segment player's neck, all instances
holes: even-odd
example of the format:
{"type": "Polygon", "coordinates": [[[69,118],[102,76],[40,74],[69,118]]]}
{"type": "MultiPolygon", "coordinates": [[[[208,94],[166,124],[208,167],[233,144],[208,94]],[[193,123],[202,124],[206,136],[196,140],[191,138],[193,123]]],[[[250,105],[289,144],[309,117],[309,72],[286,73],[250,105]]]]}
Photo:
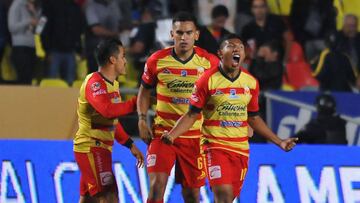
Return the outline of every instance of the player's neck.
{"type": "Polygon", "coordinates": [[[183,52],[179,50],[175,49],[177,48],[175,46],[174,51],[176,56],[183,61],[185,61],[191,57],[194,51],[193,49],[188,50],[190,51],[183,52]]]}
{"type": "Polygon", "coordinates": [[[99,69],[99,71],[102,75],[104,77],[108,80],[112,82],[114,82],[116,80],[117,76],[111,68],[107,67],[103,67],[99,69]]]}
{"type": "Polygon", "coordinates": [[[231,68],[226,67],[222,64],[221,66],[220,64],[220,68],[222,69],[223,74],[224,74],[228,75],[226,76],[233,79],[237,77],[238,77],[240,70],[241,69],[237,68],[235,70],[231,68]]]}

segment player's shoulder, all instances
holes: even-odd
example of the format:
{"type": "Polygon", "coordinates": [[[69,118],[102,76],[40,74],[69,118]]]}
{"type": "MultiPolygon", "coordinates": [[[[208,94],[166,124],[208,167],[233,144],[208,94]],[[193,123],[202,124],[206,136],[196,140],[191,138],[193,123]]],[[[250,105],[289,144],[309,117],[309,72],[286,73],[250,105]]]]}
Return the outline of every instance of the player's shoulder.
{"type": "Polygon", "coordinates": [[[248,78],[251,80],[257,81],[257,79],[246,69],[242,67],[240,69],[242,73],[243,74],[248,78]]]}
{"type": "Polygon", "coordinates": [[[173,47],[167,47],[169,48],[165,48],[157,51],[150,55],[149,59],[148,57],[148,62],[153,62],[166,57],[170,55],[171,55],[171,50],[172,52],[173,47]]]}
{"type": "Polygon", "coordinates": [[[208,81],[213,75],[219,71],[219,69],[217,65],[216,67],[212,67],[204,72],[199,79],[199,80],[204,81],[208,81]]]}
{"type": "Polygon", "coordinates": [[[102,77],[99,72],[95,72],[88,74],[85,79],[85,83],[83,83],[87,85],[85,86],[91,86],[91,88],[92,90],[97,89],[104,85],[105,85],[105,83],[102,77]]]}
{"type": "Polygon", "coordinates": [[[194,46],[194,50],[197,55],[201,57],[204,57],[208,59],[213,59],[218,60],[218,57],[215,55],[211,53],[210,53],[206,50],[197,46],[194,46]]]}
{"type": "Polygon", "coordinates": [[[246,69],[242,67],[240,68],[241,70],[241,74],[243,74],[243,78],[245,78],[251,85],[252,83],[254,87],[255,89],[255,87],[258,82],[256,78],[246,69]]]}

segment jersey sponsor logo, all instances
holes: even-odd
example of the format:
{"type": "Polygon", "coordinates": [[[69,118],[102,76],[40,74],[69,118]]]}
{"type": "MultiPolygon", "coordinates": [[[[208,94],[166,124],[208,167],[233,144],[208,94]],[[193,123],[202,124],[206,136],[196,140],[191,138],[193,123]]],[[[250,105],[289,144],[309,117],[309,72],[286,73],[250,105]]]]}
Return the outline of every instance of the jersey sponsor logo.
{"type": "Polygon", "coordinates": [[[197,76],[199,77],[203,74],[205,69],[202,67],[198,67],[197,70],[197,76]]]}
{"type": "Polygon", "coordinates": [[[156,162],[156,154],[148,154],[147,157],[147,167],[150,167],[155,166],[156,162]]]}
{"type": "Polygon", "coordinates": [[[236,93],[236,89],[230,89],[230,93],[229,98],[234,99],[239,98],[239,97],[236,93]]]}
{"type": "Polygon", "coordinates": [[[103,89],[100,89],[95,92],[93,92],[92,96],[93,94],[93,98],[94,97],[104,94],[108,93],[107,92],[107,91],[103,89]]]}
{"type": "Polygon", "coordinates": [[[101,87],[101,86],[100,82],[95,82],[91,84],[91,88],[93,92],[94,92],[98,91],[101,87]]]}
{"type": "Polygon", "coordinates": [[[239,121],[220,121],[220,126],[223,127],[241,127],[243,122],[239,121]]]}
{"type": "Polygon", "coordinates": [[[172,92],[187,93],[191,93],[194,86],[194,83],[189,81],[185,81],[176,79],[171,81],[167,84],[167,88],[172,92]]]}
{"type": "Polygon", "coordinates": [[[186,77],[187,75],[187,71],[185,70],[181,70],[181,75],[182,77],[186,77]]]}
{"type": "Polygon", "coordinates": [[[247,107],[244,105],[231,104],[230,102],[226,101],[217,106],[216,111],[218,111],[220,116],[244,116],[247,110],[247,107]]]}
{"type": "Polygon", "coordinates": [[[222,177],[221,171],[221,167],[218,165],[214,166],[210,166],[209,169],[209,175],[211,180],[213,179],[217,179],[222,177]]]}
{"type": "Polygon", "coordinates": [[[101,185],[105,186],[106,185],[111,185],[113,182],[113,176],[111,172],[109,171],[105,171],[107,172],[102,172],[99,174],[100,176],[101,185]]]}
{"type": "Polygon", "coordinates": [[[172,99],[172,103],[177,104],[189,104],[190,102],[189,103],[190,99],[188,98],[181,98],[173,97],[172,99]]]}

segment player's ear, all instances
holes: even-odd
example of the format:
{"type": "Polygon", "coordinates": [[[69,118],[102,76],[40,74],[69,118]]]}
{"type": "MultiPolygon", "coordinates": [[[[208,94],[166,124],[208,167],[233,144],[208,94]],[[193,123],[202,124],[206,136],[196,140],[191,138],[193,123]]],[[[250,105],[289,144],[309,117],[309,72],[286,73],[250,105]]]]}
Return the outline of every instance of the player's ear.
{"type": "Polygon", "coordinates": [[[195,41],[197,41],[199,38],[200,34],[200,30],[198,29],[196,29],[194,39],[195,37],[195,41]]]}
{"type": "Polygon", "coordinates": [[[110,56],[109,61],[111,64],[115,64],[116,62],[116,57],[114,56],[110,56]]]}
{"type": "Polygon", "coordinates": [[[220,48],[217,52],[217,55],[220,56],[218,57],[222,59],[223,55],[222,50],[220,48]]]}
{"type": "Polygon", "coordinates": [[[174,34],[173,30],[170,30],[170,35],[172,40],[174,40],[174,34]]]}

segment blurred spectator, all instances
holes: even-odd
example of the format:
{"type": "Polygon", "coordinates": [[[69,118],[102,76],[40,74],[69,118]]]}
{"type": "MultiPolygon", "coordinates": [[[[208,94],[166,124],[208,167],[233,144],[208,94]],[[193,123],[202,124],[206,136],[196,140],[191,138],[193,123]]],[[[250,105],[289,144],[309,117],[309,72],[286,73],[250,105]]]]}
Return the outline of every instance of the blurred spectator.
{"type": "Polygon", "coordinates": [[[333,0],[293,0],[291,7],[290,18],[290,24],[295,35],[295,39],[299,42],[304,46],[306,55],[308,60],[311,60],[319,54],[325,47],[324,40],[326,35],[336,30],[336,10],[333,5],[333,0]]]}
{"type": "Polygon", "coordinates": [[[146,60],[147,58],[156,47],[155,42],[155,38],[156,20],[157,16],[159,16],[161,11],[158,9],[160,5],[155,1],[143,6],[141,10],[141,23],[137,27],[132,30],[130,38],[130,52],[133,58],[133,62],[134,66],[139,72],[138,77],[138,81],[140,85],[141,78],[146,60]]]}
{"type": "Polygon", "coordinates": [[[359,71],[360,69],[360,34],[358,31],[358,20],[357,16],[350,14],[349,14],[344,17],[344,21],[343,25],[342,30],[338,32],[338,43],[337,41],[340,50],[350,56],[351,61],[353,66],[359,71]]]}
{"type": "Polygon", "coordinates": [[[260,46],[257,52],[257,56],[251,65],[249,70],[252,75],[258,79],[260,87],[261,87],[262,91],[280,89],[282,84],[282,80],[283,74],[284,69],[282,64],[283,50],[281,44],[274,40],[265,43],[260,46]]]}
{"type": "Polygon", "coordinates": [[[119,9],[121,14],[120,26],[120,30],[126,30],[131,29],[132,25],[132,0],[117,0],[118,2],[119,9]]]}
{"type": "Polygon", "coordinates": [[[43,13],[47,18],[47,22],[44,30],[41,35],[42,37],[42,43],[45,50],[50,61],[48,76],[52,78],[58,77],[59,72],[65,72],[65,76],[64,78],[70,86],[76,78],[76,66],[75,53],[77,52],[81,54],[81,38],[80,40],[84,25],[84,17],[80,7],[74,0],[50,0],[43,4],[43,13]]]}
{"type": "Polygon", "coordinates": [[[346,134],[346,130],[345,126],[347,122],[341,118],[336,112],[336,101],[331,95],[327,94],[320,94],[316,99],[315,103],[317,110],[317,117],[313,119],[300,130],[295,136],[299,138],[299,143],[316,144],[347,144],[346,134]]]}
{"type": "Polygon", "coordinates": [[[11,60],[14,67],[17,73],[17,79],[16,83],[21,84],[31,84],[36,61],[34,34],[35,27],[37,26],[40,14],[40,10],[39,1],[27,0],[14,0],[9,10],[8,17],[8,24],[9,30],[11,34],[13,48],[12,46],[11,60]]]}
{"type": "Polygon", "coordinates": [[[355,77],[356,73],[351,64],[349,57],[347,56],[340,50],[338,44],[337,35],[335,32],[330,34],[326,38],[326,44],[327,48],[321,53],[318,61],[316,67],[314,74],[320,83],[320,90],[337,91],[352,91],[352,88],[355,84],[355,77]]]}
{"type": "Polygon", "coordinates": [[[86,55],[89,73],[97,71],[98,67],[94,55],[94,51],[97,45],[102,39],[110,37],[120,37],[120,27],[121,15],[118,4],[117,0],[87,0],[85,7],[85,13],[87,24],[87,28],[85,34],[85,41],[86,55]]]}
{"type": "Polygon", "coordinates": [[[242,36],[243,40],[248,44],[250,48],[250,52],[249,54],[251,58],[255,55],[257,48],[261,46],[264,43],[272,40],[276,40],[280,42],[283,42],[283,37],[287,29],[283,21],[280,17],[270,14],[268,6],[265,0],[252,0],[251,10],[255,20],[250,21],[248,24],[243,27],[242,36]]]}
{"type": "Polygon", "coordinates": [[[252,19],[253,21],[253,17],[251,13],[251,1],[253,0],[237,0],[237,10],[235,18],[234,23],[235,32],[241,34],[244,26],[250,22],[252,19]]]}
{"type": "Polygon", "coordinates": [[[225,28],[231,32],[234,32],[234,23],[236,12],[236,8],[237,4],[236,0],[197,0],[197,8],[197,16],[199,24],[203,25],[207,25],[211,24],[212,18],[211,20],[211,15],[209,15],[214,7],[218,5],[223,5],[228,9],[229,15],[229,16],[226,22],[225,28]]]}
{"type": "MultiPolygon", "coordinates": [[[[182,1],[176,0],[167,0],[170,14],[174,14],[179,12],[180,11],[186,11],[191,13],[195,12],[196,5],[197,1],[191,0],[180,0],[182,1]]],[[[201,1],[203,0],[198,0],[201,1]]]]}
{"type": "MultiPolygon", "coordinates": [[[[259,81],[259,85],[261,88],[261,93],[259,97],[260,115],[265,121],[266,115],[266,99],[263,94],[263,91],[280,89],[282,84],[282,78],[284,69],[282,63],[283,54],[283,50],[282,45],[275,40],[274,40],[263,43],[258,49],[256,58],[252,62],[249,70],[252,75],[259,81]]],[[[251,142],[267,142],[264,138],[255,133],[253,137],[251,138],[251,142]]]]}
{"type": "Polygon", "coordinates": [[[199,39],[196,43],[196,45],[202,48],[215,55],[217,55],[217,53],[219,49],[219,42],[227,35],[231,33],[228,30],[224,28],[227,18],[228,20],[229,14],[228,10],[225,6],[221,5],[218,5],[213,8],[211,15],[212,21],[210,25],[206,26],[201,26],[199,27],[200,33],[199,39]]]}

